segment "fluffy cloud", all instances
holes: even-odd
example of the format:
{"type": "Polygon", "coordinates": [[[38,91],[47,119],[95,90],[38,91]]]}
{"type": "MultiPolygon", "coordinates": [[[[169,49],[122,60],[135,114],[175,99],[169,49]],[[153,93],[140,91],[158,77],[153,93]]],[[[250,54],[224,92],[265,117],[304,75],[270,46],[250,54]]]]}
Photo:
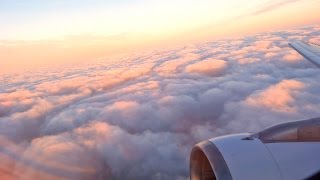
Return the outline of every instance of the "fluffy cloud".
{"type": "Polygon", "coordinates": [[[246,101],[249,104],[253,106],[264,106],[275,111],[291,111],[295,110],[290,107],[290,104],[294,104],[294,99],[293,94],[296,92],[300,92],[304,86],[304,84],[298,81],[294,80],[284,80],[279,83],[270,87],[263,91],[253,95],[247,98],[246,101]]]}
{"type": "Polygon", "coordinates": [[[175,49],[152,52],[127,57],[112,64],[105,62],[89,64],[75,67],[66,67],[22,74],[0,76],[0,97],[0,179],[124,179],[188,179],[188,159],[191,148],[195,143],[215,136],[246,131],[256,131],[276,123],[319,116],[320,98],[319,70],[288,47],[287,43],[294,40],[315,41],[315,37],[319,36],[319,26],[311,26],[285,31],[273,32],[233,39],[221,40],[175,49]]]}
{"type": "Polygon", "coordinates": [[[189,65],[186,67],[186,71],[189,73],[197,73],[206,75],[211,76],[217,76],[222,75],[227,67],[227,62],[223,60],[210,59],[206,59],[206,60],[201,61],[194,64],[189,65]]]}

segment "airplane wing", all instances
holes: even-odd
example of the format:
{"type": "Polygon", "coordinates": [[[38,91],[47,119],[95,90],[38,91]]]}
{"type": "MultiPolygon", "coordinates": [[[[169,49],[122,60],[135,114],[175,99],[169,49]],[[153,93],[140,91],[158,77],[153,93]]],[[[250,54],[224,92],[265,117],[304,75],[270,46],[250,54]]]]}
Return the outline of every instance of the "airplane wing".
{"type": "Polygon", "coordinates": [[[315,44],[302,42],[293,42],[288,44],[305,58],[311,62],[312,63],[319,68],[320,68],[320,46],[315,44]]]}

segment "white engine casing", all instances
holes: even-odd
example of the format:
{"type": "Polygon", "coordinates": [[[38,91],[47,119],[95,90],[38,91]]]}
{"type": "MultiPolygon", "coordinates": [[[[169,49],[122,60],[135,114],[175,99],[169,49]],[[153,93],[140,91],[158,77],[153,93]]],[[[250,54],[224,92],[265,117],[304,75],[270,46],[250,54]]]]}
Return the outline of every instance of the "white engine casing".
{"type": "Polygon", "coordinates": [[[193,180],[212,179],[225,180],[298,180],[307,179],[316,173],[320,171],[320,118],[310,119],[310,120],[290,122],[274,126],[255,134],[243,133],[215,138],[199,143],[193,148],[190,159],[190,178],[193,180]]]}

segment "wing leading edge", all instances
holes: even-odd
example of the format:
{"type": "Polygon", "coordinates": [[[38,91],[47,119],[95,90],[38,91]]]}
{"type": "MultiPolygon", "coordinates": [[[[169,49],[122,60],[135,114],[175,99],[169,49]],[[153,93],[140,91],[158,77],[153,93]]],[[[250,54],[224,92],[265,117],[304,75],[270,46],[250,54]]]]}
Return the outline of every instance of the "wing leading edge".
{"type": "Polygon", "coordinates": [[[320,68],[320,46],[312,44],[308,44],[303,42],[293,42],[288,44],[305,58],[311,62],[312,63],[319,68],[320,68]]]}

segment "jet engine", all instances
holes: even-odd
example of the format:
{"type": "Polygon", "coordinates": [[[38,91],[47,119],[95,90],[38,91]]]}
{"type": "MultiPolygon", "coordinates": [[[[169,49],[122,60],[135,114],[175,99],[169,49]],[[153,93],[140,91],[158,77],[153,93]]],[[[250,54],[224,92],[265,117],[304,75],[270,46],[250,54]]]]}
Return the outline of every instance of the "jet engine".
{"type": "Polygon", "coordinates": [[[237,134],[215,138],[199,143],[193,147],[190,158],[190,179],[193,180],[291,180],[314,179],[320,170],[320,117],[306,120],[290,122],[276,125],[254,134],[247,133],[237,134]]]}

